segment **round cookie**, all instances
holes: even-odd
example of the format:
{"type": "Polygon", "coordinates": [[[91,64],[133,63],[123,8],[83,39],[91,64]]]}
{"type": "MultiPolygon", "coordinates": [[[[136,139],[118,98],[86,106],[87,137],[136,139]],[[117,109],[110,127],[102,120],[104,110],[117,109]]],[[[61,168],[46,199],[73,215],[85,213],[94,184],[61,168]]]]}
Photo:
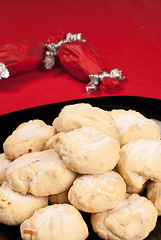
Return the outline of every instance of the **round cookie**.
{"type": "Polygon", "coordinates": [[[68,240],[85,240],[88,236],[88,229],[86,224],[78,210],[73,206],[69,204],[55,204],[39,210],[35,212],[31,218],[26,220],[21,224],[20,229],[22,239],[26,240],[30,239],[43,240],[51,240],[55,239],[68,240]]]}
{"type": "Polygon", "coordinates": [[[137,111],[131,110],[115,109],[111,111],[111,115],[115,122],[117,130],[119,134],[119,137],[121,146],[133,140],[144,138],[149,139],[159,140],[160,138],[160,129],[158,125],[152,120],[145,117],[137,111]]]}
{"type": "Polygon", "coordinates": [[[66,105],[61,111],[58,117],[54,120],[52,125],[56,130],[58,132],[68,132],[81,127],[84,126],[93,126],[107,133],[111,136],[116,137],[117,135],[116,127],[114,122],[109,112],[97,107],[93,107],[89,104],[83,103],[77,103],[79,104],[67,105],[66,105]]]}
{"type": "Polygon", "coordinates": [[[12,189],[19,192],[23,194],[30,193],[36,196],[46,196],[56,194],[67,190],[72,184],[76,177],[76,173],[75,173],[68,169],[58,154],[52,149],[43,151],[26,154],[18,158],[11,163],[6,171],[6,177],[7,181],[12,189]]]}
{"type": "Polygon", "coordinates": [[[49,138],[55,134],[55,131],[53,127],[46,124],[41,120],[31,120],[28,122],[23,123],[17,127],[15,131],[6,139],[3,145],[4,151],[8,159],[13,160],[24,154],[25,154],[42,150],[45,143],[49,138]]]}
{"type": "Polygon", "coordinates": [[[58,194],[52,195],[49,196],[49,202],[52,204],[61,204],[68,203],[69,204],[70,203],[68,199],[68,190],[63,192],[62,192],[58,194]]]}
{"type": "Polygon", "coordinates": [[[6,155],[3,153],[1,153],[0,156],[0,184],[1,186],[3,182],[6,178],[5,173],[6,168],[8,167],[11,162],[11,161],[7,159],[6,155]]]}
{"type": "Polygon", "coordinates": [[[94,231],[98,234],[100,238],[107,240],[138,240],[145,239],[154,228],[155,228],[158,215],[157,211],[153,204],[147,198],[139,196],[138,194],[133,194],[128,196],[115,208],[109,211],[104,211],[100,213],[96,213],[92,214],[91,219],[91,223],[94,231]]]}
{"type": "Polygon", "coordinates": [[[0,222],[4,224],[11,225],[18,225],[22,223],[25,220],[31,217],[34,212],[35,211],[39,209],[48,205],[48,197],[36,197],[30,194],[23,195],[23,194],[16,192],[12,190],[11,189],[7,183],[8,182],[3,182],[2,186],[0,188],[0,222]]]}
{"type": "Polygon", "coordinates": [[[161,181],[161,176],[160,172],[161,166],[161,141],[152,140],[146,139],[139,139],[130,142],[122,147],[121,150],[121,154],[120,159],[117,165],[117,170],[121,175],[124,179],[127,184],[128,185],[136,189],[140,190],[148,179],[152,180],[153,181],[161,181]]]}
{"type": "Polygon", "coordinates": [[[152,182],[148,184],[147,189],[147,198],[152,201],[152,202],[158,211],[158,215],[161,216],[161,182],[152,182]]]}
{"type": "Polygon", "coordinates": [[[85,127],[87,126],[65,133],[58,134],[54,147],[55,151],[57,151],[69,169],[70,169],[81,174],[100,174],[112,170],[116,165],[120,157],[120,146],[118,140],[110,136],[106,132],[101,131],[94,127],[85,127]]]}
{"type": "Polygon", "coordinates": [[[112,171],[106,173],[97,175],[86,175],[82,176],[75,180],[72,186],[69,191],[68,196],[69,201],[78,209],[85,212],[93,212],[91,213],[99,212],[116,207],[119,203],[121,201],[122,201],[126,194],[126,185],[124,181],[121,176],[117,173],[112,171]]]}

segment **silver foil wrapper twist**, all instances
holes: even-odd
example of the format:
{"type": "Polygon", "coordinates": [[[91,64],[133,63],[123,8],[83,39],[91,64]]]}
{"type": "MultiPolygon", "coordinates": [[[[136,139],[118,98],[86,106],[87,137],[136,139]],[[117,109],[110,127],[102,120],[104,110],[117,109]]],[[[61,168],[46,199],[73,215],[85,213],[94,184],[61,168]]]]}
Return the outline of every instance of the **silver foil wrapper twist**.
{"type": "Polygon", "coordinates": [[[122,77],[122,71],[117,69],[118,68],[114,69],[109,72],[103,71],[102,73],[98,74],[93,74],[89,75],[90,81],[87,85],[86,87],[86,91],[89,95],[90,94],[99,89],[100,84],[102,83],[104,78],[107,77],[113,79],[124,80],[125,78],[126,77],[122,77]]]}
{"type": "Polygon", "coordinates": [[[4,78],[8,78],[10,75],[8,70],[4,63],[0,62],[0,79],[4,78]]]}
{"type": "Polygon", "coordinates": [[[59,47],[63,44],[77,41],[81,41],[85,42],[86,40],[82,38],[82,34],[80,33],[76,34],[68,33],[66,36],[66,38],[61,40],[57,43],[56,44],[54,43],[45,44],[45,45],[47,49],[45,56],[45,58],[43,62],[44,63],[44,67],[49,70],[51,70],[55,64],[55,57],[57,54],[59,47]]]}

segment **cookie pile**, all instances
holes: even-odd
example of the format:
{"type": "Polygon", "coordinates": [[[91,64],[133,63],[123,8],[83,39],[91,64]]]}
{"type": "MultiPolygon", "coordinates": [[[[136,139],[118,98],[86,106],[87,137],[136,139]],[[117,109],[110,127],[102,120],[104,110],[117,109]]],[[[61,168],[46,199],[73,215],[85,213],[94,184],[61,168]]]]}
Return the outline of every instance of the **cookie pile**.
{"type": "Polygon", "coordinates": [[[68,105],[63,108],[60,113],[50,126],[41,120],[31,120],[20,125],[13,132],[5,141],[3,145],[4,153],[0,153],[0,222],[9,225],[20,225],[21,239],[50,240],[60,239],[65,240],[85,240],[89,234],[88,227],[80,212],[81,211],[91,214],[91,226],[100,238],[110,240],[138,240],[145,239],[156,226],[157,219],[161,212],[161,152],[160,129],[154,121],[133,110],[127,110],[120,109],[108,111],[82,103],[80,104],[68,105]],[[141,194],[146,189],[146,197],[141,194]]]}

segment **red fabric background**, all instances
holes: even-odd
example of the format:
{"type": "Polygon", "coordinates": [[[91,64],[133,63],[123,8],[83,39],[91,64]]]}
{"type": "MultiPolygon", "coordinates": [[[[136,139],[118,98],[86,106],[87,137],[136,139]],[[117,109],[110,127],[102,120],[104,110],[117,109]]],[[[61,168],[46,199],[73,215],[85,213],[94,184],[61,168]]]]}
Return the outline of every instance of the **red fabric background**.
{"type": "Polygon", "coordinates": [[[0,13],[0,44],[15,42],[20,40],[31,39],[45,42],[47,37],[51,36],[60,31],[71,32],[76,33],[81,32],[88,43],[92,45],[99,55],[107,69],[117,68],[122,69],[126,79],[118,88],[101,92],[91,95],[87,95],[85,91],[85,84],[76,80],[72,77],[61,67],[56,67],[51,71],[46,71],[42,69],[29,73],[7,79],[0,80],[0,115],[10,112],[26,108],[62,101],[92,97],[125,95],[150,97],[161,99],[161,86],[160,82],[161,76],[161,0],[99,0],[83,0],[79,1],[75,0],[45,0],[34,1],[32,0],[17,0],[11,1],[7,0],[1,2],[0,13]]]}

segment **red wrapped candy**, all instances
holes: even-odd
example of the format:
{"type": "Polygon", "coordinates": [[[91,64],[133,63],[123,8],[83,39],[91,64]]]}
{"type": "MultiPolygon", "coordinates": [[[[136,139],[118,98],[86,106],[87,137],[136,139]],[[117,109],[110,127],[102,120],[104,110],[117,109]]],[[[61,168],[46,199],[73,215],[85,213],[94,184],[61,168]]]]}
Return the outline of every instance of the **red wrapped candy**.
{"type": "Polygon", "coordinates": [[[7,44],[3,46],[0,46],[0,79],[9,77],[9,75],[13,76],[13,75],[22,73],[32,71],[40,67],[43,62],[46,69],[52,69],[55,64],[55,55],[59,58],[62,65],[71,75],[80,80],[88,83],[86,87],[87,94],[95,90],[107,88],[113,88],[117,86],[122,79],[122,72],[117,69],[114,69],[109,72],[104,71],[104,66],[103,68],[102,62],[92,46],[86,43],[85,39],[83,39],[81,33],[76,34],[68,33],[59,33],[54,36],[48,40],[46,44],[40,42],[32,41],[24,41],[11,44],[7,44]]]}
{"type": "Polygon", "coordinates": [[[61,63],[68,72],[72,75],[78,79],[82,81],[89,82],[89,75],[94,74],[101,73],[103,68],[102,62],[92,47],[85,42],[79,41],[75,41],[77,42],[67,43],[63,44],[58,50],[58,55],[60,59],[61,63]]]}
{"type": "Polygon", "coordinates": [[[3,63],[8,70],[11,76],[13,75],[22,73],[32,71],[39,67],[44,58],[45,54],[45,46],[43,43],[29,40],[28,41],[24,41],[10,44],[7,44],[3,46],[0,46],[0,58],[1,66],[3,63]]]}
{"type": "Polygon", "coordinates": [[[103,67],[102,62],[92,46],[86,43],[81,34],[74,34],[68,33],[65,39],[58,40],[59,38],[56,39],[56,43],[52,43],[46,44],[47,48],[45,63],[47,69],[51,69],[54,65],[54,56],[58,56],[61,63],[64,67],[71,75],[80,80],[88,83],[86,89],[88,94],[89,93],[94,90],[108,88],[114,88],[119,84],[119,80],[122,80],[122,72],[117,69],[113,69],[110,73],[105,71],[103,67]]]}

